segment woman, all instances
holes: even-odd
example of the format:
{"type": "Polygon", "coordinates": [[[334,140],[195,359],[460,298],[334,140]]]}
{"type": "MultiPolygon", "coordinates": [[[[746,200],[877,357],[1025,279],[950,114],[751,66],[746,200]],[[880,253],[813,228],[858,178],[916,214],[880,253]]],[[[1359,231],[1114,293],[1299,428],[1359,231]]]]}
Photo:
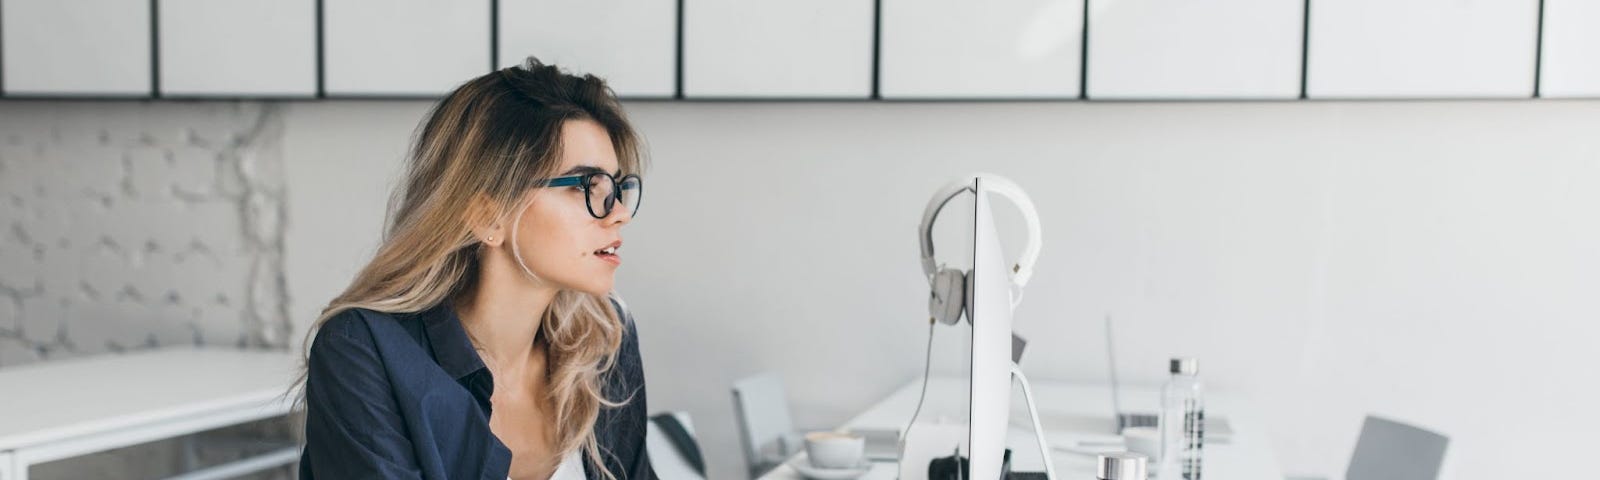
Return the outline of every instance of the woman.
{"type": "Polygon", "coordinates": [[[414,139],[404,189],[395,193],[386,238],[374,258],[318,318],[308,353],[303,392],[306,409],[306,444],[300,465],[301,479],[655,479],[644,451],[646,412],[642,370],[632,321],[612,293],[622,229],[640,206],[640,144],[612,91],[596,76],[573,76],[530,58],[526,64],[477,77],[456,89],[433,108],[414,139]]]}

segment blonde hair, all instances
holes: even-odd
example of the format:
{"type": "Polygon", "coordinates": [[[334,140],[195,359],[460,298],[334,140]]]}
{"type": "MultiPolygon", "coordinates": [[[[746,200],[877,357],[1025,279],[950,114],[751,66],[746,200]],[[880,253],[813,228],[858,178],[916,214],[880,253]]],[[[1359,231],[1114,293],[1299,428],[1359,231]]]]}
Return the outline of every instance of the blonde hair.
{"type": "MultiPolygon", "coordinates": [[[[537,181],[554,176],[560,166],[562,125],[571,120],[593,120],[607,131],[623,174],[641,172],[644,162],[637,137],[614,94],[604,81],[592,75],[574,76],[530,57],[524,65],[492,72],[464,83],[435,105],[414,135],[404,186],[391,197],[384,241],[374,256],[341,294],[329,303],[307,333],[303,358],[308,361],[311,339],[324,323],[341,312],[359,308],[391,314],[425,311],[476,289],[480,244],[470,228],[523,210],[537,181]],[[467,218],[475,197],[490,199],[493,207],[474,218],[467,218]]],[[[562,455],[579,447],[606,478],[616,479],[605,467],[593,429],[600,409],[624,405],[629,399],[613,400],[605,397],[605,378],[615,363],[626,328],[608,298],[577,291],[560,290],[543,316],[538,338],[548,343],[548,400],[555,410],[556,443],[562,455]]],[[[305,370],[295,387],[297,404],[304,404],[305,370]]],[[[519,264],[523,263],[514,238],[509,242],[519,264]]]]}

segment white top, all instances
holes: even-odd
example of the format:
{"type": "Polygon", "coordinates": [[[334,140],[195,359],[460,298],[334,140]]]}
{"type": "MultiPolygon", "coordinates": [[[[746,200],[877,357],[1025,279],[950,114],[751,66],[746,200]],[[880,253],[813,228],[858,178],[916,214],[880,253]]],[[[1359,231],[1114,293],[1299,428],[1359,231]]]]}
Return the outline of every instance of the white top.
{"type": "Polygon", "coordinates": [[[550,480],[586,480],[580,449],[574,449],[565,456],[561,463],[552,475],[550,480]]]}
{"type": "MultiPolygon", "coordinates": [[[[582,449],[575,449],[567,454],[557,468],[552,474],[549,480],[586,480],[586,477],[581,456],[579,452],[582,449]]],[[[512,480],[509,476],[507,480],[512,480]]]]}

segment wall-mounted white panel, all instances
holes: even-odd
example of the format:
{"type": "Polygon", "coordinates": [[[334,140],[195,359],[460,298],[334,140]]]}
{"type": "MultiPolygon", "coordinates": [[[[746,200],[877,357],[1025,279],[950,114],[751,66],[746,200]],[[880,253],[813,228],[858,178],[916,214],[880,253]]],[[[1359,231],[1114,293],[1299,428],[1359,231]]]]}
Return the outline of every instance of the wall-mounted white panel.
{"type": "Polygon", "coordinates": [[[316,94],[316,3],[312,0],[159,0],[159,91],[167,96],[312,96],[316,94]]]}
{"type": "Polygon", "coordinates": [[[686,97],[815,98],[868,98],[871,93],[873,44],[874,4],[872,0],[684,0],[684,92],[686,97]]]}
{"type": "Polygon", "coordinates": [[[883,98],[1077,98],[1080,93],[1083,0],[1024,0],[1000,2],[981,2],[969,0],[882,0],[880,71],[880,93],[883,98]]]}
{"type": "Polygon", "coordinates": [[[488,0],[324,0],[324,87],[327,95],[418,96],[441,95],[472,78],[491,70],[490,5],[488,0]]]}
{"type": "Polygon", "coordinates": [[[6,95],[41,96],[146,96],[151,94],[151,10],[149,1],[127,0],[6,0],[0,3],[0,31],[4,45],[3,80],[6,95]]]}
{"type": "Polygon", "coordinates": [[[1526,98],[1532,96],[1537,33],[1538,0],[1340,0],[1311,2],[1307,83],[1310,98],[1526,98]]]}
{"type": "Polygon", "coordinates": [[[1600,97],[1600,27],[1600,1],[1590,0],[1545,0],[1544,8],[1543,35],[1540,82],[1540,93],[1542,97],[1600,97]]]}
{"type": "Polygon", "coordinates": [[[1088,90],[1089,99],[1298,99],[1301,87],[1304,2],[1288,0],[1090,0],[1088,90]]]}
{"type": "Polygon", "coordinates": [[[503,67],[521,64],[529,56],[535,56],[544,63],[557,65],[574,73],[590,73],[603,78],[621,97],[670,97],[676,94],[677,18],[677,0],[499,0],[500,43],[497,63],[503,67]]]}

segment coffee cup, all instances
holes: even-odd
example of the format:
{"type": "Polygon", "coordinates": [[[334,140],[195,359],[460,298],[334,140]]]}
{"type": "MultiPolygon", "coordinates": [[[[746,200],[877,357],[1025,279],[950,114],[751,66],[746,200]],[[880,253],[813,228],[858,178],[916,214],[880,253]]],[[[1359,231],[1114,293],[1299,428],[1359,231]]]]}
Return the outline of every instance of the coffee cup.
{"type": "Polygon", "coordinates": [[[861,436],[849,433],[825,431],[807,433],[805,437],[805,447],[810,463],[817,468],[832,469],[849,469],[858,467],[862,462],[864,455],[865,439],[861,436]]]}

